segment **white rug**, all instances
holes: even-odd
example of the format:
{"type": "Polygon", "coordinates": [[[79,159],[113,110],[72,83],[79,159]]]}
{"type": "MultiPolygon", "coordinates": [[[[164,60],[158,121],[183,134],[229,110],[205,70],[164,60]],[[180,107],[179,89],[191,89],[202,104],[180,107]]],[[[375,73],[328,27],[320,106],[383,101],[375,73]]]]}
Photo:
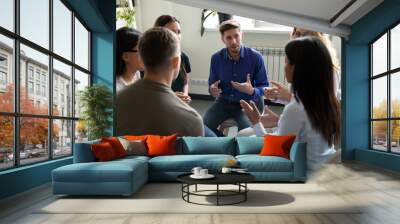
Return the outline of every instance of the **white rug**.
{"type": "MultiPolygon", "coordinates": [[[[280,183],[264,184],[249,184],[248,201],[236,205],[220,206],[208,206],[191,204],[182,200],[181,195],[181,185],[177,183],[151,183],[146,185],[132,197],[74,197],[68,196],[60,197],[40,209],[35,213],[55,213],[92,214],[135,213],[360,213],[360,208],[356,204],[347,202],[319,185],[313,184],[284,184],[280,183]]],[[[194,196],[191,200],[202,203],[215,203],[215,197],[200,197],[194,196]]],[[[198,190],[202,190],[216,188],[212,185],[201,185],[198,190]]],[[[223,199],[224,203],[238,198],[223,199]]]]}

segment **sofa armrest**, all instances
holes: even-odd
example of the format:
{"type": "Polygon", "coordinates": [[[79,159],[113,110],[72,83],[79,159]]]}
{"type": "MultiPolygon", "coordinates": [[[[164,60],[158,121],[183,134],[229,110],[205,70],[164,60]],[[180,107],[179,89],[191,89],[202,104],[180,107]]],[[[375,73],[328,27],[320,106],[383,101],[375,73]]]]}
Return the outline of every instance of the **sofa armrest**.
{"type": "Polygon", "coordinates": [[[295,181],[305,181],[306,179],[307,166],[306,151],[306,143],[298,142],[294,142],[291,148],[290,153],[290,159],[293,163],[294,168],[293,173],[293,177],[295,181]]]}
{"type": "Polygon", "coordinates": [[[78,163],[95,162],[96,160],[91,150],[91,145],[100,143],[99,139],[94,141],[92,141],[80,143],[75,143],[74,148],[73,159],[73,163],[78,163]]]}

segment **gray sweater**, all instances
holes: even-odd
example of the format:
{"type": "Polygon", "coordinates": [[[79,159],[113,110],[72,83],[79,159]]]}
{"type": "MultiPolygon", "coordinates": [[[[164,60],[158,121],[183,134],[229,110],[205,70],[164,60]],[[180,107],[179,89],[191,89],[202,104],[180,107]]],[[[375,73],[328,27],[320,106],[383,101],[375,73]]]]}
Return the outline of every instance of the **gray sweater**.
{"type": "Polygon", "coordinates": [[[180,136],[204,136],[204,128],[201,116],[191,107],[178,98],[169,86],[147,80],[140,79],[117,94],[116,107],[116,119],[117,121],[116,132],[118,136],[125,135],[143,135],[147,134],[164,135],[170,135],[176,133],[180,136]]]}

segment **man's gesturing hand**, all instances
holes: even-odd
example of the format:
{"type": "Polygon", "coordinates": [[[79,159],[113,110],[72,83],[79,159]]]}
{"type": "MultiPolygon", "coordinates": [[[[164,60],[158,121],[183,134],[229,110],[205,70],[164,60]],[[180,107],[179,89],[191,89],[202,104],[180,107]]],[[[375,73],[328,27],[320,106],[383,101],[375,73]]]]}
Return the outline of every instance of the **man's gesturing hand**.
{"type": "Polygon", "coordinates": [[[222,91],[218,86],[220,82],[220,80],[219,80],[215,82],[211,85],[210,86],[210,92],[213,97],[219,97],[222,92],[222,91]]]}
{"type": "Polygon", "coordinates": [[[249,75],[248,73],[246,82],[242,83],[231,81],[232,86],[239,91],[245,93],[249,95],[253,95],[254,93],[254,89],[251,83],[250,77],[250,73],[249,75]]]}

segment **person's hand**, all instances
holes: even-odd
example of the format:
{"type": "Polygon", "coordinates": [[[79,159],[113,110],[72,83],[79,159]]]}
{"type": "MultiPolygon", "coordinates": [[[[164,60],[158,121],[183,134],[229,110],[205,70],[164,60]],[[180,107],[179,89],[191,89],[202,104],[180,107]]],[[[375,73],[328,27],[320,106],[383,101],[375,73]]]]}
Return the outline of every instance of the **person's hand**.
{"type": "Polygon", "coordinates": [[[253,125],[258,124],[256,123],[260,122],[260,117],[261,117],[260,113],[257,108],[256,104],[252,101],[250,101],[250,104],[243,100],[240,100],[240,104],[244,112],[249,119],[252,124],[253,125]]]}
{"type": "Polygon", "coordinates": [[[220,80],[219,80],[215,82],[211,85],[210,86],[210,92],[213,97],[219,97],[222,92],[222,91],[218,86],[220,82],[220,80]]]}
{"type": "Polygon", "coordinates": [[[182,92],[175,92],[176,96],[177,96],[183,101],[188,104],[191,102],[191,97],[187,95],[186,95],[182,92]]]}
{"type": "Polygon", "coordinates": [[[285,86],[278,82],[274,81],[270,81],[270,83],[274,85],[274,87],[268,87],[264,89],[264,95],[266,98],[271,100],[274,101],[279,100],[277,99],[284,101],[290,101],[292,96],[292,95],[288,89],[285,86]]]}
{"type": "Polygon", "coordinates": [[[251,83],[250,77],[250,73],[249,75],[248,73],[246,82],[242,83],[231,81],[232,86],[239,91],[245,93],[249,95],[253,95],[254,93],[254,89],[251,83]]]}
{"type": "Polygon", "coordinates": [[[278,120],[279,120],[279,116],[269,109],[267,105],[266,106],[265,104],[263,113],[260,118],[260,122],[262,123],[265,128],[271,128],[277,126],[278,120]]]}

